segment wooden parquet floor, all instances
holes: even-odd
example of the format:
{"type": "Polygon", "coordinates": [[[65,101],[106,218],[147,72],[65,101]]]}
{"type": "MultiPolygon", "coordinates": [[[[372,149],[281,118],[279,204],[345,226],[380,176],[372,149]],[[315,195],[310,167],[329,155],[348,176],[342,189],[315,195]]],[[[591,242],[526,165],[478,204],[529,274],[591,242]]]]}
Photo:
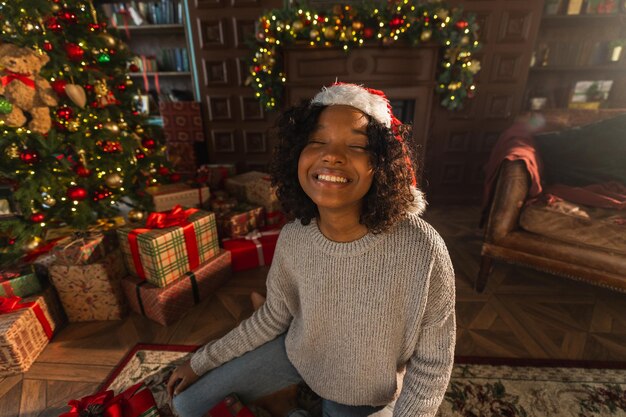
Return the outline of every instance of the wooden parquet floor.
{"type": "MultiPolygon", "coordinates": [[[[457,275],[457,311],[458,331],[456,354],[462,356],[582,360],[626,362],[626,294],[619,293],[520,267],[497,263],[484,294],[473,292],[472,283],[478,271],[482,232],[477,227],[479,208],[463,206],[430,207],[426,217],[444,237],[450,251],[457,275]]],[[[211,298],[194,307],[181,321],[171,327],[163,327],[133,313],[124,320],[112,322],[75,323],[64,326],[27,373],[0,380],[0,417],[56,417],[68,400],[93,393],[129,350],[137,343],[180,344],[202,344],[224,334],[253,311],[248,297],[252,290],[263,292],[267,268],[237,274],[211,298]]]]}

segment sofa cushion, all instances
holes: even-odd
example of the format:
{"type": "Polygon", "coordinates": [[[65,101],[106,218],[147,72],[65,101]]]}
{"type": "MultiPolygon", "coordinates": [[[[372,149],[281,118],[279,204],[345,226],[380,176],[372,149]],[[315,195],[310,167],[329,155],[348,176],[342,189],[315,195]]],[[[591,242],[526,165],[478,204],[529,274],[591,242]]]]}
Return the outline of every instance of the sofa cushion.
{"type": "Polygon", "coordinates": [[[565,201],[548,202],[536,200],[525,206],[522,210],[520,218],[520,226],[527,231],[567,243],[593,247],[619,253],[626,254],[626,213],[622,211],[578,205],[565,201]]]}

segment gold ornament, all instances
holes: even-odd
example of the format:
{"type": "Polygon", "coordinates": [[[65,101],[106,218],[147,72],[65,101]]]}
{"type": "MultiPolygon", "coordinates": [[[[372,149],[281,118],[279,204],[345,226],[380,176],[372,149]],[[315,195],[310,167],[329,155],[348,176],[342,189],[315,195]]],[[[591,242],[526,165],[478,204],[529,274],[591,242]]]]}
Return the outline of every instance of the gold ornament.
{"type": "Polygon", "coordinates": [[[423,30],[421,34],[420,35],[420,40],[424,42],[426,42],[430,40],[432,36],[432,31],[430,30],[423,30]]]}
{"type": "Polygon", "coordinates": [[[319,37],[319,31],[315,29],[312,29],[309,34],[310,38],[313,40],[314,40],[319,37]]]}
{"type": "Polygon", "coordinates": [[[136,133],[142,135],[140,134],[144,133],[144,131],[143,127],[141,125],[137,125],[135,129],[135,131],[136,133]]]}
{"type": "Polygon", "coordinates": [[[80,124],[77,120],[73,120],[67,123],[67,127],[68,131],[73,132],[75,132],[79,130],[80,124]]]}
{"type": "Polygon", "coordinates": [[[2,31],[8,34],[11,34],[13,31],[13,27],[8,24],[4,24],[2,27],[2,31]]]}
{"type": "Polygon", "coordinates": [[[325,29],[324,27],[324,37],[328,40],[334,40],[336,36],[336,32],[334,28],[330,27],[326,27],[325,29]]]}
{"type": "Polygon", "coordinates": [[[36,249],[42,243],[43,239],[37,236],[34,236],[26,241],[22,247],[23,251],[28,252],[30,252],[36,249]]]}
{"type": "Polygon", "coordinates": [[[108,129],[109,130],[114,133],[119,133],[120,128],[116,123],[112,122],[108,122],[104,124],[104,128],[108,129]]]}
{"type": "Polygon", "coordinates": [[[124,120],[120,120],[118,123],[119,128],[125,130],[128,128],[128,123],[124,120]]]}
{"type": "Polygon", "coordinates": [[[131,222],[140,222],[144,219],[145,215],[143,211],[135,209],[133,209],[129,211],[128,216],[128,220],[131,222]]]}
{"type": "Polygon", "coordinates": [[[470,38],[467,36],[463,36],[461,39],[461,45],[468,45],[470,42],[470,38]]]}
{"type": "Polygon", "coordinates": [[[104,176],[104,180],[107,186],[114,189],[121,187],[123,183],[123,179],[120,174],[116,173],[112,173],[104,176]]]}
{"type": "Polygon", "coordinates": [[[132,80],[133,79],[127,78],[125,81],[125,85],[128,86],[132,86],[134,84],[132,80]]]}
{"type": "Polygon", "coordinates": [[[34,29],[34,25],[30,22],[25,22],[23,26],[24,31],[29,32],[33,30],[34,29]]]}
{"type": "Polygon", "coordinates": [[[20,154],[18,146],[14,143],[12,143],[5,149],[5,153],[9,159],[16,159],[20,157],[20,154]]]}
{"type": "Polygon", "coordinates": [[[42,203],[43,201],[43,204],[49,207],[53,207],[56,203],[56,199],[50,195],[48,194],[46,194],[43,198],[42,203]]]}
{"type": "Polygon", "coordinates": [[[352,24],[352,28],[356,31],[359,31],[364,28],[362,27],[364,26],[362,22],[358,21],[354,21],[352,24]]]}
{"type": "Polygon", "coordinates": [[[98,37],[102,39],[109,48],[112,48],[116,46],[117,42],[115,38],[108,33],[104,32],[98,35],[98,37]]]}
{"type": "Polygon", "coordinates": [[[52,4],[51,9],[52,11],[56,13],[57,12],[60,10],[60,5],[58,4],[52,4]]]}
{"type": "Polygon", "coordinates": [[[304,25],[302,21],[297,20],[292,23],[292,28],[295,33],[299,32],[303,29],[304,25]]]}

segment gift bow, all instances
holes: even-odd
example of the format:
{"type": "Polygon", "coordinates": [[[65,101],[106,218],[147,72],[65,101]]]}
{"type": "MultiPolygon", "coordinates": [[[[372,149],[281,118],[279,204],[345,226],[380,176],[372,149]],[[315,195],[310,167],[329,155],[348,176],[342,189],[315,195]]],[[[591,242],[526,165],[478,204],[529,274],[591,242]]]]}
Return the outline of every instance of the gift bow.
{"type": "Polygon", "coordinates": [[[280,229],[274,230],[270,230],[262,232],[257,229],[255,229],[250,232],[244,236],[244,239],[249,240],[256,245],[259,266],[265,266],[265,258],[263,250],[263,247],[261,243],[258,239],[264,236],[276,235],[280,233],[280,229]]]}
{"type": "Polygon", "coordinates": [[[4,314],[12,312],[17,310],[23,308],[20,303],[22,299],[18,296],[11,296],[7,297],[0,297],[0,314],[4,314]]]}
{"type": "Polygon", "coordinates": [[[147,219],[145,227],[149,229],[159,229],[178,226],[184,226],[188,221],[189,216],[198,211],[198,209],[191,208],[184,210],[180,205],[176,205],[175,207],[168,211],[150,213],[147,219]]]}
{"type": "Polygon", "coordinates": [[[59,415],[59,417],[137,417],[156,406],[151,392],[147,388],[142,390],[143,384],[139,383],[132,386],[115,397],[113,390],[108,390],[97,394],[84,397],[79,400],[70,400],[67,404],[72,407],[69,412],[59,415]],[[124,414],[125,410],[130,410],[131,414],[124,414]]]}
{"type": "Polygon", "coordinates": [[[37,319],[39,321],[46,336],[50,340],[53,333],[52,328],[41,307],[35,302],[22,303],[22,298],[18,296],[14,296],[4,297],[0,296],[0,314],[7,314],[22,309],[31,308],[37,319]]]}
{"type": "Polygon", "coordinates": [[[35,83],[30,74],[27,73],[25,74],[18,73],[5,69],[4,72],[6,75],[1,78],[3,87],[7,85],[14,80],[20,81],[28,87],[35,88],[35,83]]]}

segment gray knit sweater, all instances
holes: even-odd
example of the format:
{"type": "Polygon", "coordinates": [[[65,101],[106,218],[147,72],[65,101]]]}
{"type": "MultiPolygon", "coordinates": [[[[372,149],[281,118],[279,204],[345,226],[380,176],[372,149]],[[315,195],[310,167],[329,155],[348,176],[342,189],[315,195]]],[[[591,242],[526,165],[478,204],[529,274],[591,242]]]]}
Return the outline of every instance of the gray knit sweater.
{"type": "Polygon", "coordinates": [[[321,233],[315,221],[306,227],[297,222],[286,225],[281,232],[267,282],[267,301],[253,315],[223,337],[206,345],[191,357],[191,365],[194,372],[200,375],[265,343],[286,332],[286,348],[288,357],[308,385],[323,398],[349,405],[384,405],[397,398],[394,415],[405,417],[434,416],[446,390],[452,368],[455,340],[455,294],[453,269],[444,242],[434,229],[415,214],[407,218],[389,232],[377,235],[369,234],[353,242],[340,243],[329,240],[321,233]]]}

